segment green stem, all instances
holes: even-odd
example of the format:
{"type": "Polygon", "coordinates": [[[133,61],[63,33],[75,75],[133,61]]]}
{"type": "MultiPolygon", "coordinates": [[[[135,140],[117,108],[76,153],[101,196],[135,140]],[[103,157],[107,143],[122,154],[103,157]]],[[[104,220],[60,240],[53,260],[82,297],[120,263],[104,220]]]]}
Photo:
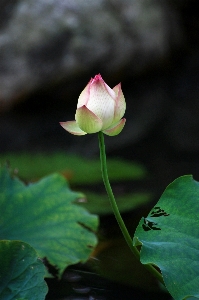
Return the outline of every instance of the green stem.
{"type": "MultiPolygon", "coordinates": [[[[106,155],[105,148],[104,137],[102,132],[99,132],[98,135],[99,142],[100,154],[101,166],[102,176],[106,190],[116,219],[124,237],[129,247],[134,254],[137,259],[140,260],[140,253],[137,248],[133,246],[132,239],[125,225],[120,213],[117,205],[115,199],[109,180],[107,170],[106,155]]],[[[165,283],[164,282],[161,274],[151,265],[146,263],[145,268],[147,269],[163,284],[165,283]]]]}

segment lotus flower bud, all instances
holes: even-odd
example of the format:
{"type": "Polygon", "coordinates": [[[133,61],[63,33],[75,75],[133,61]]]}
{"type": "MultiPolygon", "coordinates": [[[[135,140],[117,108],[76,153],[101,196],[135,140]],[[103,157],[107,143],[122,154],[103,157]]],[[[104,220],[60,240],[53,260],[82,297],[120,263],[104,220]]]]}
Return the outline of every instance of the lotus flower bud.
{"type": "Polygon", "coordinates": [[[124,114],[126,109],[126,105],[124,96],[121,89],[121,84],[117,85],[112,89],[105,83],[100,74],[99,74],[92,78],[85,88],[81,93],[78,100],[77,108],[75,116],[75,121],[61,122],[60,123],[61,126],[70,133],[76,135],[83,135],[87,134],[96,133],[100,131],[107,135],[112,136],[119,134],[122,130],[125,124],[126,119],[122,118],[124,114]]]}

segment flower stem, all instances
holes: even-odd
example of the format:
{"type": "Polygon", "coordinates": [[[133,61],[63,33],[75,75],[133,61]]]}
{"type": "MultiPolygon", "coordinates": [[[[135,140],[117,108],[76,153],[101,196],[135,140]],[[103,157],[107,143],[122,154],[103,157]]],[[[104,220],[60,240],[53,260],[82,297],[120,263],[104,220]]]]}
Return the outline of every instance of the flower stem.
{"type": "MultiPolygon", "coordinates": [[[[124,237],[130,249],[138,260],[140,260],[140,253],[137,248],[133,246],[132,238],[131,237],[125,225],[120,213],[117,205],[115,199],[109,180],[107,171],[106,154],[105,148],[104,137],[102,132],[99,132],[98,135],[100,152],[101,168],[103,181],[113,210],[116,219],[124,237]]],[[[162,276],[152,265],[148,264],[145,265],[146,270],[147,268],[163,285],[164,283],[162,276]]]]}

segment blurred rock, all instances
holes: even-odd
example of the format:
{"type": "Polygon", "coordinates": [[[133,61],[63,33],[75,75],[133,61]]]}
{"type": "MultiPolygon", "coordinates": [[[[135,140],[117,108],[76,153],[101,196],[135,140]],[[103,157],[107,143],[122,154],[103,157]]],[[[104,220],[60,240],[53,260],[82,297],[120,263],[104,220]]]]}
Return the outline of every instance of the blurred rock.
{"type": "Polygon", "coordinates": [[[117,73],[124,74],[138,74],[158,64],[166,59],[172,50],[179,46],[182,41],[182,30],[176,10],[164,0],[100,0],[96,1],[90,0],[44,0],[21,0],[15,1],[9,0],[0,2],[0,111],[10,108],[15,103],[31,92],[42,87],[48,87],[63,80],[90,73],[94,70],[110,76],[117,73]]]}

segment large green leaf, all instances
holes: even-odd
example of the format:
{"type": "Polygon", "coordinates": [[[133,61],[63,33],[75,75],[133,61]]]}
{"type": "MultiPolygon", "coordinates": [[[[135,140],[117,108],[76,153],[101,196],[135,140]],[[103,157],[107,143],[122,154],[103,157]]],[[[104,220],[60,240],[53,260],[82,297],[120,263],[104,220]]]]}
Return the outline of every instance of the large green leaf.
{"type": "Polygon", "coordinates": [[[26,243],[18,241],[11,241],[5,240],[0,242],[0,299],[5,300],[27,299],[30,300],[44,300],[47,293],[47,286],[44,280],[45,268],[41,260],[37,256],[36,252],[31,246],[26,243]]]}
{"type": "Polygon", "coordinates": [[[165,191],[156,205],[151,211],[147,217],[141,220],[136,230],[134,238],[134,245],[142,244],[141,251],[141,262],[145,264],[151,263],[157,265],[161,270],[166,287],[175,300],[179,300],[191,297],[199,298],[199,183],[187,175],[177,179],[167,187],[165,191]]]}
{"type": "MultiPolygon", "coordinates": [[[[31,180],[37,179],[55,172],[62,172],[68,178],[71,183],[76,184],[90,184],[100,182],[102,181],[101,175],[100,164],[99,159],[86,159],[80,156],[68,154],[64,152],[56,152],[51,154],[41,153],[35,154],[27,153],[13,154],[15,153],[0,154],[0,163],[5,163],[5,161],[8,161],[12,167],[18,169],[20,178],[28,181],[31,180]]],[[[111,181],[116,180],[121,180],[143,179],[146,175],[146,171],[144,167],[136,163],[126,161],[119,159],[110,159],[108,163],[109,178],[111,181]]]]}
{"type": "Polygon", "coordinates": [[[98,225],[98,217],[90,214],[83,208],[73,203],[82,196],[82,194],[71,191],[64,177],[58,174],[54,174],[42,179],[38,182],[27,186],[16,178],[11,178],[9,173],[6,168],[0,168],[0,207],[1,211],[0,234],[0,239],[17,240],[25,241],[35,248],[40,257],[47,257],[51,264],[57,265],[62,271],[68,265],[76,263],[80,261],[85,261],[91,253],[92,249],[97,243],[97,239],[94,233],[98,225]]]}

